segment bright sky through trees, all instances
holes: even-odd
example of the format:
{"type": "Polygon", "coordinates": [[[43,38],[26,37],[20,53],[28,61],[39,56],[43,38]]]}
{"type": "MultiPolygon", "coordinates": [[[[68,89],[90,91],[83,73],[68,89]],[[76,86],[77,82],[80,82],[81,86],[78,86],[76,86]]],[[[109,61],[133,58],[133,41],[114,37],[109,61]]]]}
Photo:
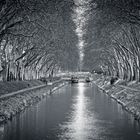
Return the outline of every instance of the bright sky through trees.
{"type": "Polygon", "coordinates": [[[84,39],[84,36],[86,32],[86,24],[88,20],[88,11],[90,8],[89,4],[91,0],[74,0],[76,7],[74,9],[74,14],[72,15],[73,19],[74,22],[76,26],[76,30],[75,31],[78,37],[78,41],[77,46],[79,50],[79,61],[80,69],[82,68],[84,56],[84,47],[86,43],[84,39]]]}

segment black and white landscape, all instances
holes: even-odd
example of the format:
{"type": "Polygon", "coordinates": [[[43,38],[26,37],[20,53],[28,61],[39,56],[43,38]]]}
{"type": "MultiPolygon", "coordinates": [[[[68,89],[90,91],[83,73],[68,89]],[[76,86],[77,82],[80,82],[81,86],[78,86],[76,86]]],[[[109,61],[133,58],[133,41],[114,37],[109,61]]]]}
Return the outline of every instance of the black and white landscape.
{"type": "Polygon", "coordinates": [[[140,140],[140,0],[0,0],[0,140],[140,140]]]}

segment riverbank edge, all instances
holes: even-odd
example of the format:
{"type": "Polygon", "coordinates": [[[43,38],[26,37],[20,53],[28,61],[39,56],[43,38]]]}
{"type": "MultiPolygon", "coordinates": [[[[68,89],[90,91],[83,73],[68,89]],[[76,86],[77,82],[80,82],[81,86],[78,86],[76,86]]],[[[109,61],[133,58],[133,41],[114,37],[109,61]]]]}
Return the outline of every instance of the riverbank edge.
{"type": "Polygon", "coordinates": [[[28,90],[21,93],[23,94],[17,94],[13,96],[6,98],[0,100],[0,125],[5,124],[3,123],[7,123],[7,121],[12,120],[13,117],[22,112],[27,108],[33,105],[34,104],[38,103],[40,101],[49,94],[53,94],[55,91],[64,86],[69,83],[65,81],[62,81],[60,82],[55,85],[54,86],[51,90],[51,93],[50,90],[47,86],[43,86],[42,88],[40,87],[33,90],[30,90],[26,89],[28,90]]]}
{"type": "MultiPolygon", "coordinates": [[[[93,82],[100,90],[114,100],[121,105],[123,109],[124,109],[132,115],[133,115],[134,119],[138,121],[139,123],[140,121],[140,111],[139,109],[132,106],[129,106],[129,102],[128,104],[124,102],[117,98],[118,97],[113,95],[120,93],[118,94],[123,94],[123,91],[126,89],[122,89],[121,91],[113,93],[114,94],[110,93],[113,91],[113,88],[117,88],[118,87],[114,85],[116,84],[112,85],[108,84],[111,82],[105,79],[107,78],[98,78],[95,80],[93,80],[93,82]],[[98,82],[99,81],[101,82],[98,82]]],[[[131,104],[132,104],[134,103],[132,99],[131,104]]],[[[140,102],[139,103],[140,105],[140,102]]]]}

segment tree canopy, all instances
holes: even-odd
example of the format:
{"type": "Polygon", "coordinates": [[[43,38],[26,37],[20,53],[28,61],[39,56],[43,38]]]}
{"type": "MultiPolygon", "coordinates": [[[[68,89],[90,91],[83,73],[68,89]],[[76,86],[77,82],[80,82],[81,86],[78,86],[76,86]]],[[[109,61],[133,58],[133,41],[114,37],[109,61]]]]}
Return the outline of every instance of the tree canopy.
{"type": "Polygon", "coordinates": [[[138,0],[118,0],[120,1],[114,0],[92,0],[91,3],[92,10],[90,13],[90,18],[91,16],[89,23],[87,27],[88,32],[85,38],[88,43],[85,49],[85,52],[84,67],[92,71],[92,70],[96,70],[97,68],[101,68],[104,73],[113,76],[117,76],[123,79],[130,80],[140,80],[140,70],[139,66],[140,59],[139,54],[140,26],[140,1],[138,0]]]}
{"type": "Polygon", "coordinates": [[[8,80],[11,73],[14,78],[18,79],[31,78],[39,78],[39,75],[43,75],[59,69],[64,70],[68,70],[73,71],[77,69],[78,56],[78,52],[76,47],[77,37],[74,32],[74,24],[71,19],[71,15],[73,3],[73,1],[59,0],[1,0],[0,3],[0,42],[1,46],[0,51],[1,55],[0,60],[0,72],[4,80],[8,80]],[[33,75],[30,73],[34,73],[33,75]]]}

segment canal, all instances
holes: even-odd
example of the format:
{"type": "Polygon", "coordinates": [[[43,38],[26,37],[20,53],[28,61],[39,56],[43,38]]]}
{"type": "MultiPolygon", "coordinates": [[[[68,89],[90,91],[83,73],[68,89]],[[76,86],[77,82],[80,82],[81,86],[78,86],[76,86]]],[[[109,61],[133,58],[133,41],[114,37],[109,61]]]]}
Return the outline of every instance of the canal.
{"type": "Polygon", "coordinates": [[[0,127],[0,140],[140,140],[140,126],[137,121],[134,120],[132,116],[122,109],[122,107],[113,100],[109,98],[106,94],[102,93],[97,86],[93,84],[83,83],[68,85],[58,90],[53,94],[48,96],[36,105],[30,107],[20,114],[13,118],[13,120],[4,125],[0,127]]]}

